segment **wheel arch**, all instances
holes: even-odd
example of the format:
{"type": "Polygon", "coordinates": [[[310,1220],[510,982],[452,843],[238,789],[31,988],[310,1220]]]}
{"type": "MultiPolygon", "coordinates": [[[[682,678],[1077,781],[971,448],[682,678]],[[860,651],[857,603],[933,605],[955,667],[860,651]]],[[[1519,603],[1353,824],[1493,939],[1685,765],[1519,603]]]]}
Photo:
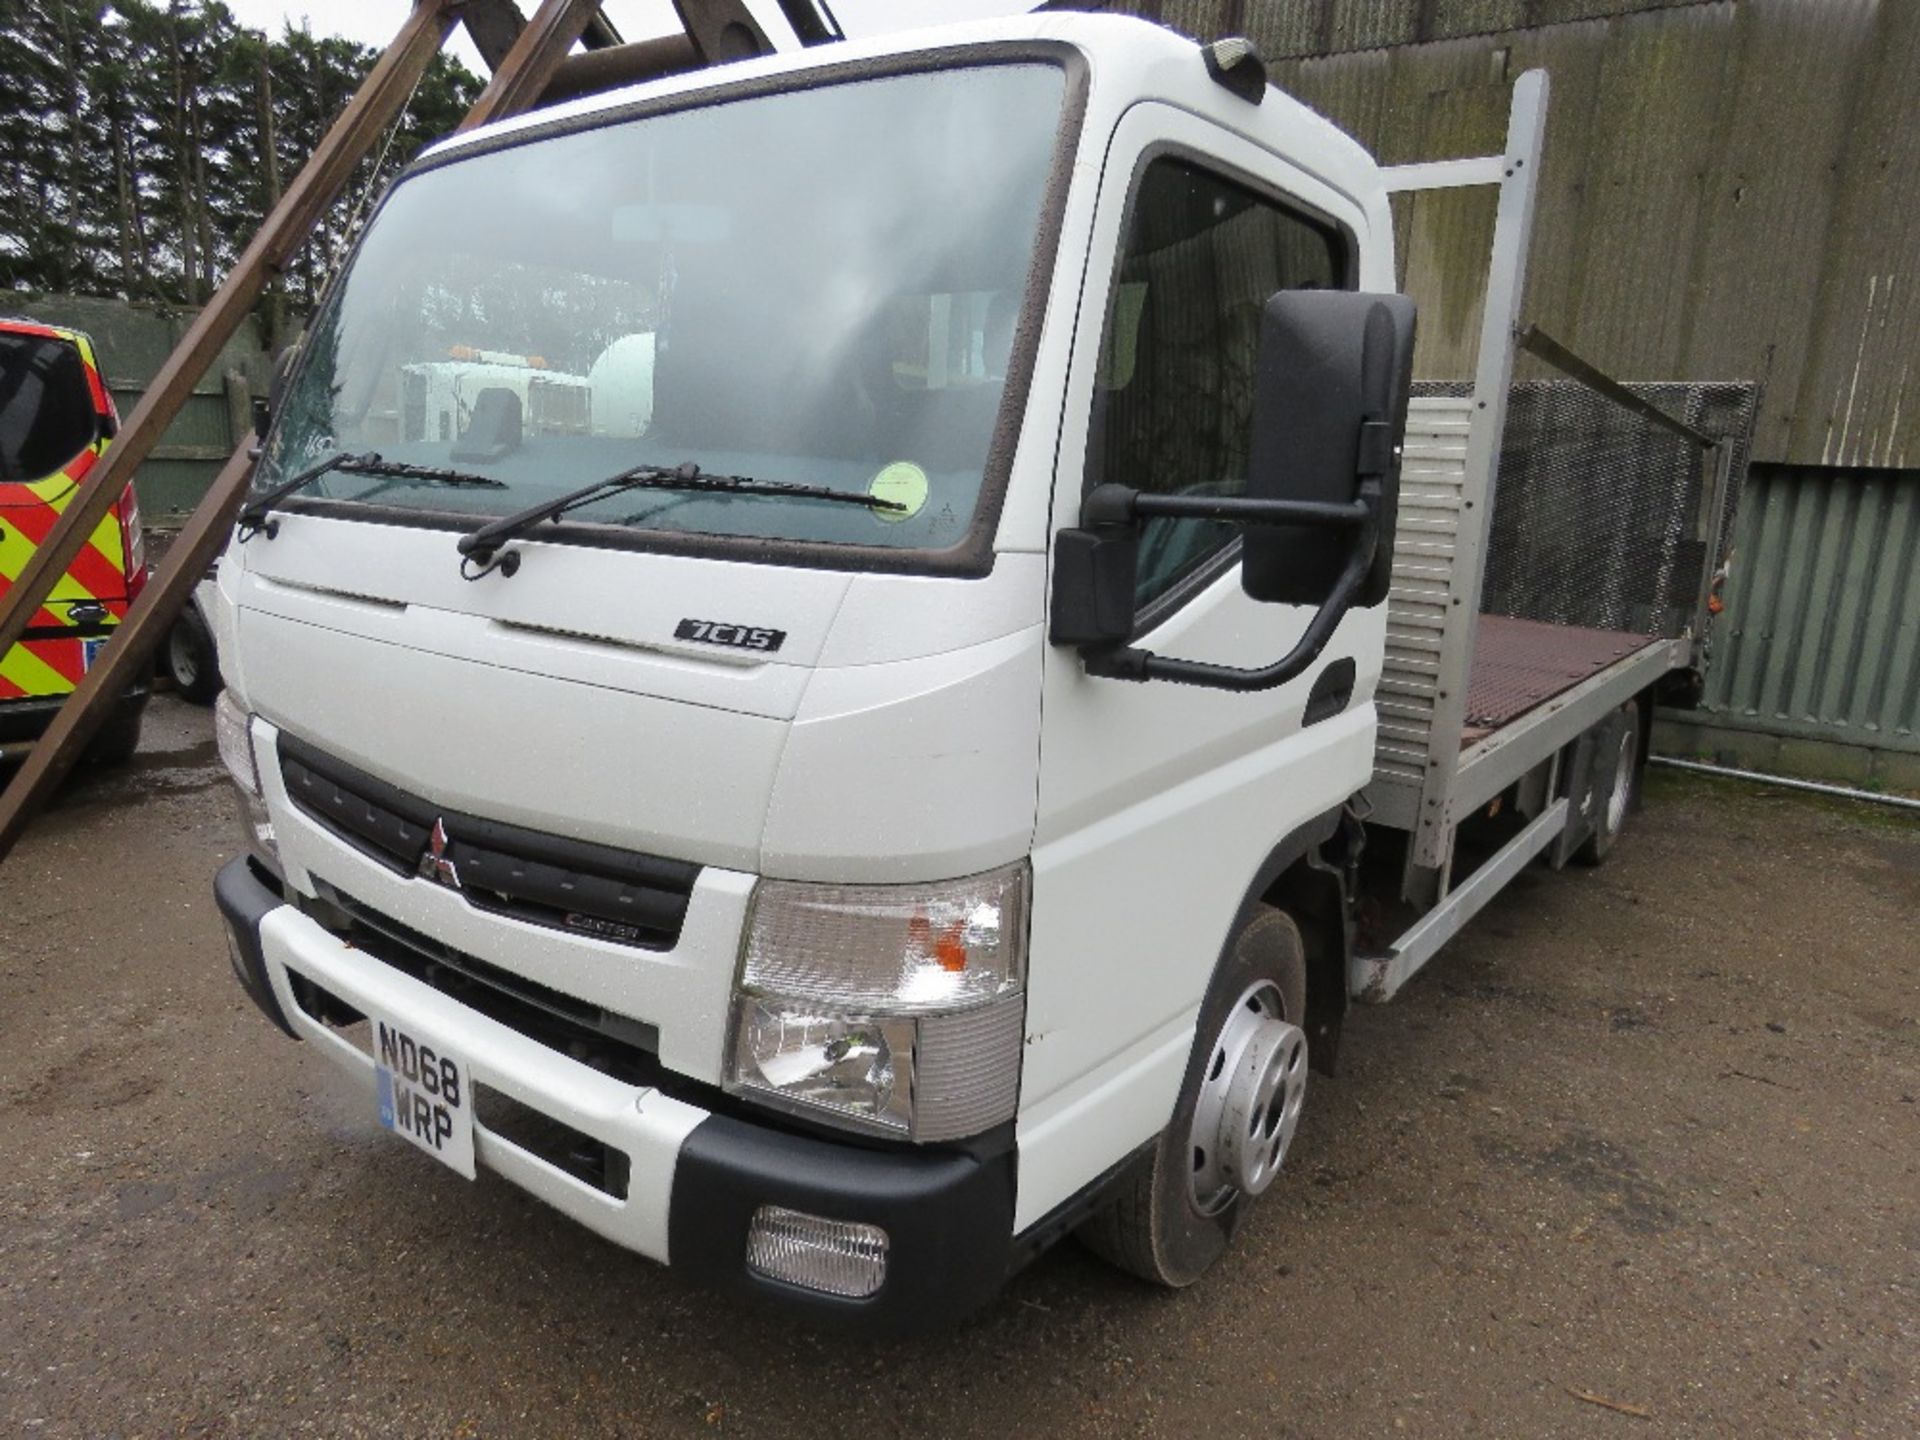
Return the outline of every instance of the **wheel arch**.
{"type": "Polygon", "coordinates": [[[1236,937],[1260,904],[1286,912],[1300,931],[1307,961],[1307,1030],[1312,1068],[1323,1074],[1334,1074],[1341,1031],[1349,1000],[1347,979],[1352,935],[1349,916],[1348,872],[1358,855],[1360,828],[1343,805],[1325,812],[1283,836],[1256,871],[1239,906],[1216,965],[1224,964],[1236,937]]]}

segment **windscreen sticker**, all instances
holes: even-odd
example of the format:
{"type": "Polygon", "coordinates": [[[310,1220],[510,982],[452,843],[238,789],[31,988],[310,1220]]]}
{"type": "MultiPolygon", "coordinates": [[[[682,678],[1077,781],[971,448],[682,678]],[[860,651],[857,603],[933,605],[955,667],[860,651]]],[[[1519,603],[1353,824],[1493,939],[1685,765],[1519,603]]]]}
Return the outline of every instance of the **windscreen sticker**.
{"type": "Polygon", "coordinates": [[[868,491],[876,498],[893,502],[906,508],[895,510],[872,510],[877,519],[887,523],[899,523],[917,516],[926,504],[929,496],[929,483],[925,471],[913,463],[901,461],[889,464],[874,477],[868,491]]]}

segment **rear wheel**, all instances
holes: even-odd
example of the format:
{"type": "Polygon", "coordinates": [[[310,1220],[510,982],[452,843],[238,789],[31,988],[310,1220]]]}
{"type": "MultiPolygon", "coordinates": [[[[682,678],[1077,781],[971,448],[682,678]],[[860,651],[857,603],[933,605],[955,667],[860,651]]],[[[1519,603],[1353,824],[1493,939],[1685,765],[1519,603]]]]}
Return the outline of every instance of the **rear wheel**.
{"type": "Polygon", "coordinates": [[[182,611],[169,632],[164,654],[164,667],[181,698],[197,704],[211,704],[222,684],[211,633],[196,605],[188,604],[182,611]]]}
{"type": "Polygon", "coordinates": [[[1641,773],[1640,757],[1641,713],[1637,702],[1630,702],[1619,711],[1603,731],[1602,750],[1594,762],[1604,778],[1597,790],[1594,829],[1573,857],[1583,865],[1601,865],[1616,844],[1631,812],[1637,807],[1641,773]]]}
{"type": "Polygon", "coordinates": [[[1079,1234],[1090,1249],[1117,1266],[1156,1284],[1179,1289],[1195,1282],[1225,1250],[1248,1207],[1278,1176],[1303,1111],[1308,1067],[1304,1022],[1306,979],[1304,947],[1297,927],[1285,913],[1263,905],[1240,930],[1203,1003],[1195,1044],[1171,1120],[1156,1144],[1151,1163],[1132,1179],[1115,1203],[1086,1222],[1079,1234]]]}

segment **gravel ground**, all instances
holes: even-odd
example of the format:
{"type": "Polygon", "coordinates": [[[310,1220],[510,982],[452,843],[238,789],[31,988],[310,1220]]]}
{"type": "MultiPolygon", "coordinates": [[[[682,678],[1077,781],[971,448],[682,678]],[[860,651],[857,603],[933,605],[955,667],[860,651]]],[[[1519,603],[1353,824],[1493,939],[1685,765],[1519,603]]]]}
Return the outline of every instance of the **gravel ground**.
{"type": "Polygon", "coordinates": [[[1300,1142],[1225,1269],[1179,1297],[1144,1290],[1067,1244],[1034,1264],[977,1320],[928,1341],[854,1344],[721,1301],[575,1228],[491,1177],[470,1185],[381,1134],[344,1076],[270,1030],[230,981],[208,883],[233,829],[205,714],[161,698],[134,770],[78,783],[0,873],[0,1434],[41,1436],[1052,1435],[1915,1437],[1920,1422],[1920,826],[1891,814],[1656,774],[1645,813],[1604,870],[1528,873],[1391,1005],[1355,1014],[1340,1079],[1318,1082],[1300,1142]]]}

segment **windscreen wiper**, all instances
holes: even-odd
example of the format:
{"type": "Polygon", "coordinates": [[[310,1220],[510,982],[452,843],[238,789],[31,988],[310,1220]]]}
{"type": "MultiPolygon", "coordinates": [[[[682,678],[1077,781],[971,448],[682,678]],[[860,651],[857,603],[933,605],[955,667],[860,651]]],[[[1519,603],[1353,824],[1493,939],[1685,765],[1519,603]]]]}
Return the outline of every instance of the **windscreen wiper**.
{"type": "Polygon", "coordinates": [[[457,544],[467,578],[476,579],[496,569],[509,576],[519,567],[516,553],[494,557],[504,542],[524,534],[543,521],[555,519],[572,510],[630,490],[649,488],[707,493],[795,497],[856,504],[875,510],[906,511],[906,505],[867,493],[798,483],[756,480],[750,477],[702,473],[697,463],[685,462],[673,467],[650,465],[638,466],[490,522],[461,537],[457,544]],[[480,567],[471,573],[466,571],[468,561],[480,567]]]}
{"type": "Polygon", "coordinates": [[[371,474],[402,480],[418,480],[448,485],[481,488],[508,488],[503,481],[475,473],[386,460],[375,451],[359,455],[340,451],[251,499],[237,515],[238,539],[243,545],[256,534],[265,533],[270,540],[277,534],[277,523],[268,518],[271,509],[288,496],[335,470],[371,474]]]}
{"type": "Polygon", "coordinates": [[[271,508],[283,499],[343,465],[356,457],[347,452],[337,452],[324,460],[297,473],[290,478],[251,499],[241,508],[236,517],[238,542],[244,544],[263,531],[271,538],[277,533],[277,525],[268,519],[271,508]]]}
{"type": "Polygon", "coordinates": [[[683,476],[678,470],[659,476],[637,480],[631,488],[655,488],[710,493],[802,498],[859,505],[871,509],[902,513],[908,509],[905,504],[862,491],[852,491],[810,484],[701,473],[695,469],[695,473],[683,476]]]}

